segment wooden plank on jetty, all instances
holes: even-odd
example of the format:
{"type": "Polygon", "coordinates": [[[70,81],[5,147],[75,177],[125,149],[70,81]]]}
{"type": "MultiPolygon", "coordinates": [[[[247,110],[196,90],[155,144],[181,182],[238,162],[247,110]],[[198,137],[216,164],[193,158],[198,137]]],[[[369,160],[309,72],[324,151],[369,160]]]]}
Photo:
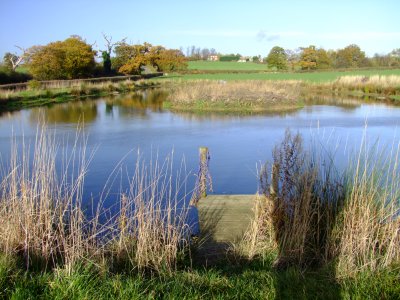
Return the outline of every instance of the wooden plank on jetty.
{"type": "Polygon", "coordinates": [[[208,195],[207,197],[200,199],[197,205],[199,213],[199,220],[201,235],[203,237],[207,237],[217,242],[234,242],[237,240],[242,238],[244,233],[248,227],[254,214],[252,209],[256,195],[208,195]]]}
{"type": "Polygon", "coordinates": [[[197,205],[199,216],[200,234],[198,247],[194,258],[197,263],[207,266],[212,265],[221,261],[228,257],[230,248],[232,244],[241,240],[251,221],[254,216],[253,207],[256,195],[209,195],[199,200],[197,205]]]}

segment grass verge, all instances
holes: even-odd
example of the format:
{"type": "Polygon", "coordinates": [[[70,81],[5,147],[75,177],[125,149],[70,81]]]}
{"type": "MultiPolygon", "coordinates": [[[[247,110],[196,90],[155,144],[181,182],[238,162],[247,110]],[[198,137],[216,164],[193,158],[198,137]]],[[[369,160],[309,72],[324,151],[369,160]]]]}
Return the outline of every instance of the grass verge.
{"type": "Polygon", "coordinates": [[[0,90],[0,110],[11,110],[44,105],[51,103],[59,103],[79,99],[127,93],[141,89],[157,87],[159,84],[152,81],[145,80],[133,81],[128,80],[121,82],[84,83],[78,83],[70,87],[64,87],[56,85],[43,89],[32,84],[30,88],[21,91],[15,90],[0,90]]]}

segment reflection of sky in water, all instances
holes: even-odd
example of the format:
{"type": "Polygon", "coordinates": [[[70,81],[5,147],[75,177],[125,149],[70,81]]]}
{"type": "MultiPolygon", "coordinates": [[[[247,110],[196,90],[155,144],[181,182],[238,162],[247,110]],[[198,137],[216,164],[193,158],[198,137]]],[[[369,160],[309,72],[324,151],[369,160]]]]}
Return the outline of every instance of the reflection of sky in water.
{"type": "MultiPolygon", "coordinates": [[[[214,192],[232,194],[255,192],[258,185],[256,163],[270,160],[273,146],[281,141],[287,128],[302,133],[308,144],[311,139],[316,143],[335,153],[339,166],[343,166],[348,159],[351,149],[359,148],[367,121],[367,141],[373,144],[379,137],[379,145],[390,145],[398,140],[398,130],[400,123],[400,109],[383,105],[365,104],[348,107],[321,105],[307,106],[295,112],[277,114],[246,116],[218,115],[205,113],[201,115],[173,113],[161,110],[156,96],[149,109],[143,99],[133,100],[128,98],[102,99],[95,101],[71,102],[44,108],[25,110],[11,114],[5,113],[0,118],[0,149],[2,158],[5,162],[9,155],[11,131],[18,138],[24,135],[26,140],[33,140],[36,130],[38,115],[43,114],[48,121],[50,129],[55,131],[58,136],[63,137],[67,135],[73,138],[75,129],[80,118],[80,111],[85,115],[85,131],[88,135],[88,152],[97,149],[90,166],[85,185],[85,195],[97,197],[115,166],[127,154],[123,169],[124,179],[126,173],[132,175],[138,147],[146,158],[152,152],[162,158],[174,149],[175,167],[179,167],[183,156],[188,171],[196,172],[198,167],[198,146],[208,146],[211,154],[210,170],[213,180],[214,192]]],[[[126,189],[128,181],[118,179],[111,193],[116,193],[121,185],[126,189]]],[[[189,176],[188,189],[193,185],[196,176],[189,176]]]]}

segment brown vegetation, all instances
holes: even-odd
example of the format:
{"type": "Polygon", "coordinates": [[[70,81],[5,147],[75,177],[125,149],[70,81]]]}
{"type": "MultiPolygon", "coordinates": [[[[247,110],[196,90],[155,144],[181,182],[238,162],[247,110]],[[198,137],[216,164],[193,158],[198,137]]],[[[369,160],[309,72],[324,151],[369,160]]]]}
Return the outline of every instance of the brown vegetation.
{"type": "Polygon", "coordinates": [[[336,276],[352,276],[364,271],[379,271],[392,267],[400,261],[399,175],[398,161],[399,153],[399,145],[395,146],[390,157],[385,160],[376,159],[377,153],[371,153],[362,147],[359,157],[344,175],[337,174],[331,160],[323,160],[318,155],[305,152],[299,135],[292,135],[288,132],[283,142],[275,149],[272,169],[265,165],[260,174],[262,190],[268,200],[258,200],[255,220],[245,236],[244,244],[251,255],[263,253],[263,249],[277,249],[278,257],[275,265],[279,268],[291,266],[334,265],[336,276]]]}
{"type": "Polygon", "coordinates": [[[0,185],[0,252],[10,257],[17,256],[24,259],[26,269],[64,267],[70,271],[78,264],[90,263],[104,266],[108,269],[124,266],[127,270],[138,269],[170,272],[175,269],[180,253],[184,253],[188,246],[189,230],[186,220],[187,210],[180,202],[182,198],[178,194],[185,182],[186,174],[172,178],[172,157],[167,158],[161,165],[158,161],[149,162],[149,166],[138,158],[134,175],[131,180],[131,188],[127,194],[121,194],[119,214],[110,217],[108,211],[101,205],[105,199],[101,199],[97,207],[93,207],[94,216],[89,218],[83,208],[83,203],[88,203],[91,199],[83,199],[83,185],[87,167],[93,154],[86,154],[86,138],[78,133],[75,146],[68,155],[63,152],[62,174],[56,171],[56,160],[60,154],[58,145],[53,136],[43,126],[37,135],[33,158],[29,157],[29,150],[18,151],[19,144],[14,143],[9,169],[3,170],[0,185]]]}
{"type": "Polygon", "coordinates": [[[204,110],[233,109],[240,109],[244,110],[249,109],[257,111],[265,111],[290,107],[299,107],[298,99],[300,95],[300,89],[303,84],[299,81],[224,81],[212,81],[205,80],[199,81],[182,82],[172,87],[172,91],[169,95],[168,99],[173,109],[200,109],[204,110]]]}

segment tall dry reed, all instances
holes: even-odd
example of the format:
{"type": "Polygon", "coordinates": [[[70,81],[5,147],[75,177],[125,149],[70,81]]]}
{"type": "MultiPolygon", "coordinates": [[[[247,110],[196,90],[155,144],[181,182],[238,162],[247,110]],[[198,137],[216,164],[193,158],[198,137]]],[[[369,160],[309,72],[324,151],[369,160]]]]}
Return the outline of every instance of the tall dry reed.
{"type": "MultiPolygon", "coordinates": [[[[400,207],[399,166],[398,161],[400,149],[397,144],[389,155],[380,155],[386,160],[378,159],[379,155],[362,146],[355,164],[350,164],[344,174],[337,172],[329,155],[315,156],[319,149],[308,152],[303,150],[301,137],[287,132],[284,141],[275,148],[272,167],[265,167],[261,173],[261,187],[270,204],[270,209],[265,209],[261,216],[255,216],[259,223],[272,224],[274,237],[272,245],[276,244],[278,252],[277,268],[292,265],[307,267],[313,265],[330,264],[335,263],[337,276],[350,276],[364,270],[377,271],[400,263],[400,207]]],[[[259,226],[252,230],[254,236],[266,227],[259,226]]],[[[270,240],[271,233],[267,233],[266,238],[270,240]]]]}
{"type": "Polygon", "coordinates": [[[187,219],[189,210],[185,199],[187,194],[185,182],[188,177],[183,167],[175,174],[172,155],[160,164],[158,157],[147,163],[139,157],[130,184],[129,192],[120,194],[120,210],[110,217],[108,208],[102,207],[106,199],[102,199],[94,209],[94,216],[89,218],[83,209],[92,199],[83,199],[83,187],[88,164],[93,157],[93,153],[86,153],[86,139],[83,133],[78,131],[71,151],[66,151],[44,125],[38,129],[32,152],[29,148],[29,144],[13,142],[12,154],[8,168],[3,168],[0,185],[0,252],[10,256],[18,256],[23,258],[27,269],[63,267],[70,271],[78,264],[89,262],[100,265],[106,261],[115,265],[105,266],[115,270],[122,264],[130,269],[149,269],[159,272],[171,272],[176,268],[179,258],[183,256],[189,245],[191,229],[187,219]]]}
{"type": "Polygon", "coordinates": [[[62,172],[57,172],[56,163],[58,145],[54,135],[46,131],[45,126],[38,129],[31,157],[29,146],[24,140],[19,146],[14,139],[12,150],[12,154],[8,171],[4,174],[0,186],[0,251],[9,254],[18,253],[24,257],[27,269],[33,262],[50,267],[60,264],[72,266],[83,257],[89,257],[90,248],[93,240],[86,233],[84,229],[86,222],[82,209],[82,196],[85,173],[87,169],[87,163],[85,139],[80,146],[78,137],[70,153],[65,153],[62,172]],[[71,172],[74,176],[70,177],[71,172]]]}
{"type": "Polygon", "coordinates": [[[261,173],[260,181],[263,192],[271,202],[272,210],[269,216],[273,225],[276,243],[278,247],[278,255],[277,266],[282,267],[289,265],[297,265],[301,266],[318,265],[330,259],[332,255],[331,235],[342,204],[344,192],[341,178],[336,173],[329,161],[325,161],[319,156],[304,151],[300,134],[292,135],[288,130],[281,144],[273,150],[273,163],[272,168],[265,167],[261,173]]]}
{"type": "Polygon", "coordinates": [[[347,176],[346,199],[337,232],[338,246],[338,270],[340,274],[349,275],[365,270],[380,270],[400,262],[400,177],[399,158],[400,144],[394,145],[390,155],[367,149],[365,140],[359,152],[358,160],[349,167],[347,176]]]}
{"type": "Polygon", "coordinates": [[[173,154],[160,163],[158,159],[147,163],[139,158],[136,164],[134,174],[130,182],[129,194],[122,194],[120,202],[120,213],[117,219],[118,225],[118,232],[114,237],[113,243],[117,245],[114,249],[116,256],[124,260],[128,259],[132,266],[141,269],[152,269],[159,272],[163,271],[170,272],[176,269],[177,259],[188,251],[191,229],[188,220],[189,208],[185,200],[188,192],[185,185],[187,174],[181,172],[173,173],[173,154]]]}

